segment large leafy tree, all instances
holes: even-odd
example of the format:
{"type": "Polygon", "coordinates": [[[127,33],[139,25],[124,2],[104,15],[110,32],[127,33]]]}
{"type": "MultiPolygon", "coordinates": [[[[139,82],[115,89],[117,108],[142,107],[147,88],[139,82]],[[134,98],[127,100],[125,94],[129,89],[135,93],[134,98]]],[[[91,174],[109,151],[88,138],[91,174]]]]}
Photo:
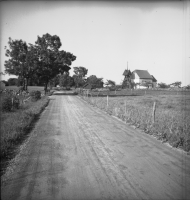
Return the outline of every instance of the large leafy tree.
{"type": "Polygon", "coordinates": [[[47,90],[47,86],[50,80],[51,80],[55,77],[60,73],[62,74],[67,73],[68,73],[71,68],[69,67],[76,58],[76,56],[75,56],[69,52],[64,51],[64,50],[59,51],[59,49],[62,45],[59,37],[55,35],[53,36],[47,33],[41,37],[38,36],[38,38],[36,42],[35,42],[38,54],[38,67],[36,73],[37,77],[42,81],[44,82],[45,86],[45,91],[47,90]]]}
{"type": "Polygon", "coordinates": [[[60,52],[59,48],[61,47],[61,42],[59,37],[55,35],[53,36],[47,33],[41,37],[38,36],[37,40],[34,45],[31,44],[27,45],[25,41],[19,40],[12,40],[10,37],[8,42],[9,48],[5,47],[6,49],[6,56],[9,57],[9,60],[5,61],[5,73],[19,76],[19,81],[24,83],[25,88],[27,91],[27,83],[29,79],[38,80],[37,82],[45,84],[45,91],[47,91],[47,86],[50,80],[60,73],[61,74],[68,73],[71,68],[69,67],[76,58],[77,57],[69,52],[62,50],[60,52]]]}
{"type": "MultiPolygon", "coordinates": [[[[27,60],[28,49],[28,45],[24,41],[20,40],[12,40],[9,36],[9,40],[8,43],[9,47],[8,49],[5,45],[6,52],[5,56],[9,57],[9,59],[5,61],[5,73],[15,75],[21,77],[23,78],[21,79],[26,79],[28,75],[27,60]]],[[[27,89],[26,87],[25,89],[27,89]]]]}
{"type": "Polygon", "coordinates": [[[77,87],[82,86],[85,82],[85,76],[87,75],[88,71],[89,70],[84,67],[74,67],[74,74],[73,76],[76,88],[77,87]]]}

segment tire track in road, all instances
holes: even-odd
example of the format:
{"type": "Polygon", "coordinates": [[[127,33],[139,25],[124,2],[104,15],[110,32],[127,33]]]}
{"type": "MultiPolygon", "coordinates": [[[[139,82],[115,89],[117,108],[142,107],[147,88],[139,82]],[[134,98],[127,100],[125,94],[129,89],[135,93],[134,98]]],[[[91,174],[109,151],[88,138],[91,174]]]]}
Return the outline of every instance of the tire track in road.
{"type": "Polygon", "coordinates": [[[8,178],[6,183],[2,188],[2,199],[29,199],[33,200],[44,199],[54,200],[65,199],[119,199],[187,199],[190,194],[188,187],[190,184],[190,158],[183,153],[174,150],[161,143],[153,138],[134,129],[82,101],[78,98],[74,96],[52,96],[49,105],[42,114],[34,130],[31,134],[31,138],[21,158],[13,176],[8,178]]]}
{"type": "MultiPolygon", "coordinates": [[[[161,173],[166,175],[162,177],[161,182],[168,182],[166,179],[167,176],[169,179],[173,179],[172,184],[173,186],[178,187],[178,185],[179,185],[184,188],[186,188],[188,184],[183,181],[180,182],[179,179],[184,178],[183,174],[181,174],[181,177],[178,176],[180,172],[180,169],[178,164],[178,169],[173,166],[172,166],[168,169],[170,170],[168,175],[168,170],[164,170],[166,169],[162,167],[159,167],[163,165],[166,163],[163,164],[163,160],[161,163],[162,157],[163,159],[162,155],[164,155],[164,153],[160,152],[163,154],[159,157],[157,158],[156,162],[154,162],[154,158],[146,155],[144,151],[142,154],[141,152],[139,157],[143,157],[146,161],[148,164],[148,162],[152,164],[151,168],[153,169],[157,168],[157,170],[160,174],[161,173]],[[174,174],[176,173],[177,170],[178,174],[174,174]],[[172,170],[174,171],[176,171],[172,173],[172,170]],[[159,160],[159,164],[158,166],[158,162],[159,160]]],[[[90,131],[89,127],[90,127],[93,125],[91,124],[93,119],[91,121],[90,118],[85,118],[84,116],[86,115],[81,114],[80,119],[84,119],[81,123],[84,127],[81,129],[90,131]],[[87,125],[88,123],[88,127],[87,125]],[[86,128],[85,126],[86,124],[86,128]]],[[[91,138],[92,138],[91,136],[94,135],[99,138],[97,134],[98,132],[99,134],[100,130],[95,130],[93,133],[91,130],[91,134],[89,134],[91,138]]],[[[184,174],[189,175],[189,169],[186,164],[185,167],[183,170],[186,170],[186,173],[184,174]]],[[[169,192],[173,191],[173,194],[181,192],[179,191],[180,190],[176,191],[171,188],[171,191],[169,192]]],[[[171,153],[169,153],[170,149],[167,149],[167,152],[165,149],[165,153],[171,155],[171,153]]],[[[163,191],[165,189],[160,182],[160,186],[163,191]]],[[[169,197],[169,193],[166,189],[165,192],[168,197],[169,197]]],[[[106,131],[107,129],[110,133],[112,130],[109,130],[109,127],[106,127],[106,131]]],[[[173,160],[176,156],[177,155],[173,153],[173,160]]],[[[144,147],[145,147],[149,146],[147,144],[145,145],[140,145],[144,147]]],[[[157,142],[157,146],[160,145],[158,141],[155,142],[157,142]]],[[[186,176],[186,180],[189,179],[189,176],[188,177],[186,176]]],[[[166,155],[165,157],[167,158],[170,157],[166,155]]],[[[142,174],[144,173],[141,169],[142,174]]],[[[157,198],[158,196],[160,194],[157,194],[157,198]]],[[[139,151],[135,152],[138,153],[139,153],[139,151]]],[[[135,185],[135,182],[132,183],[135,185]]],[[[184,195],[186,196],[185,193],[184,191],[184,195]]],[[[163,143],[161,146],[163,147],[163,143]]],[[[142,158],[141,161],[142,162],[143,162],[142,158]]],[[[143,139],[142,136],[141,139],[143,139]]],[[[152,141],[150,140],[149,140],[150,142],[152,141]]],[[[143,149],[140,150],[143,151],[143,149]]],[[[182,160],[181,160],[182,162],[184,161],[182,160]]],[[[137,175],[138,174],[134,175],[137,176],[137,175]]],[[[143,178],[141,177],[140,177],[141,179],[143,178]]],[[[133,180],[132,177],[131,180],[133,180]]],[[[102,142],[101,139],[100,141],[102,142]]],[[[98,145],[93,145],[96,146],[98,145]]],[[[164,147],[167,148],[169,147],[164,147]]],[[[179,160],[179,155],[178,158],[179,160]]],[[[170,165],[172,164],[171,162],[170,165]]],[[[107,122],[106,124],[108,124],[107,122]]],[[[129,129],[128,131],[130,131],[129,129]]],[[[139,136],[138,134],[137,136],[139,136]]],[[[153,143],[155,143],[154,141],[153,143]]],[[[174,194],[173,196],[175,196],[174,194]]],[[[105,126],[104,127],[105,129],[105,126]]]]}

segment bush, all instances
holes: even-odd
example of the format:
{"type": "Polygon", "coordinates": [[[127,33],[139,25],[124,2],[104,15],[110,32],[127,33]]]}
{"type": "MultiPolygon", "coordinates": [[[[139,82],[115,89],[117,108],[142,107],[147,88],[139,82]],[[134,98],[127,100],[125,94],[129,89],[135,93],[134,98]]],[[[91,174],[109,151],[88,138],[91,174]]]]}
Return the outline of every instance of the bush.
{"type": "Polygon", "coordinates": [[[39,91],[31,91],[30,93],[31,99],[32,101],[36,101],[40,99],[41,99],[41,92],[39,91]]]}
{"type": "MultiPolygon", "coordinates": [[[[28,134],[32,127],[32,123],[34,123],[38,116],[48,104],[49,100],[47,96],[45,96],[40,100],[36,102],[31,102],[27,107],[23,108],[20,109],[15,112],[9,113],[2,113],[1,117],[1,121],[0,148],[0,157],[4,159],[10,158],[13,156],[12,151],[13,153],[12,149],[22,142],[25,137],[26,134],[28,134]]],[[[3,165],[0,166],[1,168],[3,165]]]]}
{"type": "Polygon", "coordinates": [[[20,101],[18,97],[17,96],[9,95],[5,95],[5,96],[1,98],[1,110],[4,112],[10,112],[12,109],[13,108],[19,109],[20,103],[20,101]]]}
{"type": "Polygon", "coordinates": [[[4,96],[4,98],[2,100],[2,108],[1,108],[3,112],[10,112],[12,108],[12,99],[10,95],[8,95],[4,96]]]}
{"type": "Polygon", "coordinates": [[[13,99],[13,107],[17,109],[19,109],[20,103],[20,101],[18,97],[16,96],[14,96],[13,99]]]}
{"type": "Polygon", "coordinates": [[[67,85],[66,90],[70,90],[70,87],[68,86],[67,85]]]}

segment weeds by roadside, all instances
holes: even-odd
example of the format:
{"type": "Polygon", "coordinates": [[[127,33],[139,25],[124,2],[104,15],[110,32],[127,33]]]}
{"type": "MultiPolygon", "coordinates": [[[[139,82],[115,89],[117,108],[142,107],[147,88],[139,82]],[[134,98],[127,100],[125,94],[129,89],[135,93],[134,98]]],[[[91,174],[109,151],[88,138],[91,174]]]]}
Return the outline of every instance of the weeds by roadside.
{"type": "Polygon", "coordinates": [[[10,111],[12,112],[1,113],[1,128],[0,126],[1,132],[1,140],[0,153],[1,159],[7,158],[9,155],[9,150],[15,147],[22,139],[28,132],[31,128],[31,125],[34,120],[43,110],[47,105],[49,101],[48,97],[44,95],[39,101],[33,102],[32,101],[26,104],[21,104],[23,105],[19,108],[21,109],[10,111]]]}

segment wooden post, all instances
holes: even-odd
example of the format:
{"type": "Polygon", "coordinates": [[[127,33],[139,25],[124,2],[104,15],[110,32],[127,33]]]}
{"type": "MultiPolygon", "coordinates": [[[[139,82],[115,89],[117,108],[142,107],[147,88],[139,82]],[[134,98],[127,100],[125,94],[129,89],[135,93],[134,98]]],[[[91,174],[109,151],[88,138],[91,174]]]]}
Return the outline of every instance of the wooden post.
{"type": "Polygon", "coordinates": [[[107,97],[107,109],[108,107],[108,103],[109,99],[108,98],[108,94],[107,97]]]}
{"type": "Polygon", "coordinates": [[[152,117],[152,122],[155,123],[155,118],[156,106],[156,102],[154,102],[153,109],[153,114],[152,112],[153,117],[152,115],[153,119],[152,117]]]}
{"type": "Polygon", "coordinates": [[[12,97],[12,110],[13,108],[14,99],[12,97]]]}
{"type": "Polygon", "coordinates": [[[126,114],[126,100],[125,102],[125,116],[126,114]]]}

